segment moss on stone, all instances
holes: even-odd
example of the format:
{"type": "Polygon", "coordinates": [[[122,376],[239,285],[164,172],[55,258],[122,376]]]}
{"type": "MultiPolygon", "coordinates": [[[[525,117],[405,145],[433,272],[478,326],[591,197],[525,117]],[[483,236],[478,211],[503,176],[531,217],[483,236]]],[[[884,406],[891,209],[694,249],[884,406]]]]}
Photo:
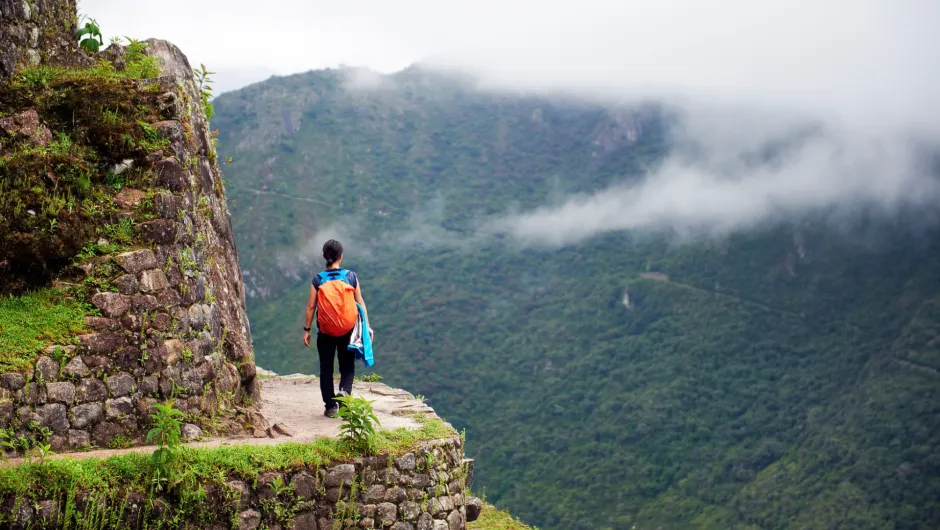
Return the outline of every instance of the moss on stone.
{"type": "Polygon", "coordinates": [[[509,513],[499,510],[491,505],[485,504],[477,520],[467,524],[467,530],[539,530],[523,523],[513,518],[509,513]]]}
{"type": "Polygon", "coordinates": [[[85,330],[84,317],[87,311],[87,307],[59,289],[46,289],[28,295],[17,297],[0,297],[0,373],[29,369],[37,353],[47,346],[69,344],[72,336],[85,330]]]}
{"type": "MultiPolygon", "coordinates": [[[[160,94],[149,85],[143,88],[104,60],[91,69],[69,69],[46,66],[27,68],[0,84],[0,116],[14,121],[25,112],[38,116],[40,133],[30,136],[0,132],[0,293],[21,293],[26,289],[44,286],[70,264],[86,245],[97,240],[99,228],[117,222],[117,210],[110,200],[123,186],[152,187],[147,156],[169,145],[150,124],[161,119],[160,94]],[[112,169],[129,160],[131,168],[117,173],[112,169]]],[[[138,63],[135,75],[155,75],[152,62],[138,63]]]]}
{"type": "MultiPolygon", "coordinates": [[[[186,475],[173,489],[153,479],[158,476],[154,461],[150,454],[132,452],[104,459],[91,458],[51,460],[14,466],[0,467],[0,523],[10,523],[17,515],[19,505],[32,506],[49,499],[55,499],[66,507],[65,521],[59,521],[57,527],[80,527],[81,518],[90,516],[88,499],[96,499],[102,508],[92,515],[107,529],[121,522],[130,498],[136,498],[152,511],[142,528],[179,528],[186,521],[224,511],[225,499],[207,499],[207,491],[227,491],[226,482],[233,480],[243,480],[254,485],[265,472],[279,472],[351,462],[360,456],[341,440],[325,438],[309,443],[288,442],[266,446],[238,445],[210,449],[182,448],[180,464],[186,475]]],[[[421,428],[412,432],[404,429],[377,432],[378,454],[388,454],[394,458],[416,449],[422,441],[457,437],[457,432],[437,418],[424,420],[421,428]]]]}

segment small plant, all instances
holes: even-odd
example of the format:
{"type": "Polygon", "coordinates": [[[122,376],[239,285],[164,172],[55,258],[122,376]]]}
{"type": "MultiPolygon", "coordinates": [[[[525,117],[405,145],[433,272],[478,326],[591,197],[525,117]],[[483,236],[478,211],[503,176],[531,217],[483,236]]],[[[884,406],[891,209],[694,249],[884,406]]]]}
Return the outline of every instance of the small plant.
{"type": "Polygon", "coordinates": [[[109,171],[106,176],[106,184],[116,190],[122,189],[126,184],[126,177],[122,174],[116,174],[109,171]]]}
{"type": "Polygon", "coordinates": [[[102,35],[98,24],[94,19],[88,19],[84,26],[78,28],[75,33],[75,37],[79,42],[79,47],[89,53],[97,53],[104,43],[102,35]]]}
{"type": "Polygon", "coordinates": [[[279,496],[290,491],[292,488],[292,486],[285,484],[281,476],[276,476],[269,485],[274,492],[275,496],[279,496]]]}
{"type": "Polygon", "coordinates": [[[134,221],[130,218],[126,218],[118,222],[105,226],[105,232],[108,238],[114,242],[127,245],[131,243],[135,234],[134,221]]]}
{"type": "Polygon", "coordinates": [[[51,444],[43,442],[36,442],[34,447],[39,457],[39,464],[43,464],[48,456],[55,454],[51,449],[51,444]]]}
{"type": "Polygon", "coordinates": [[[216,74],[207,70],[204,64],[200,64],[200,68],[195,70],[194,73],[199,86],[200,95],[206,116],[207,120],[211,120],[214,115],[214,108],[210,100],[212,96],[212,88],[209,84],[212,80],[210,76],[216,74]]]}
{"type": "Polygon", "coordinates": [[[122,449],[127,448],[132,446],[133,444],[131,440],[124,436],[120,434],[116,436],[109,442],[108,447],[112,449],[122,449]]]}
{"type": "Polygon", "coordinates": [[[34,455],[38,455],[40,464],[44,463],[47,456],[54,454],[48,441],[51,437],[52,433],[48,428],[40,427],[34,422],[30,422],[29,428],[35,432],[33,436],[21,435],[17,435],[12,428],[0,429],[0,461],[7,461],[1,451],[7,451],[22,454],[27,463],[31,463],[34,455]]]}
{"type": "Polygon", "coordinates": [[[160,69],[159,64],[156,58],[145,54],[146,44],[130,37],[124,37],[128,42],[126,49],[124,75],[130,78],[137,79],[148,79],[158,77],[160,73],[160,69]]]}
{"type": "Polygon", "coordinates": [[[112,109],[102,109],[102,122],[112,127],[116,127],[120,125],[122,119],[119,114],[118,109],[110,110],[112,109]]]}
{"type": "Polygon", "coordinates": [[[12,428],[8,428],[6,429],[0,429],[0,461],[6,462],[8,460],[3,453],[8,451],[12,452],[16,452],[18,447],[15,442],[16,438],[12,428]]]}
{"type": "Polygon", "coordinates": [[[375,425],[380,423],[374,412],[372,405],[373,401],[368,401],[360,397],[348,395],[336,399],[341,403],[338,415],[343,421],[340,426],[341,437],[346,440],[355,448],[368,453],[373,447],[375,435],[375,425]]]}
{"type": "Polygon", "coordinates": [[[210,219],[212,212],[212,206],[210,200],[207,196],[204,195],[200,197],[198,203],[197,201],[196,212],[204,219],[210,219]]]}
{"type": "Polygon", "coordinates": [[[195,277],[199,271],[199,267],[194,255],[192,249],[187,247],[180,252],[179,261],[179,268],[182,275],[188,278],[191,277],[195,277]]]}
{"type": "Polygon", "coordinates": [[[73,148],[73,143],[70,137],[65,132],[57,132],[56,137],[53,141],[49,143],[47,147],[50,153],[60,156],[68,156],[71,152],[73,148]]]}
{"type": "Polygon", "coordinates": [[[36,88],[45,86],[64,75],[64,70],[60,68],[56,67],[42,65],[40,66],[22,69],[18,74],[17,79],[23,88],[36,88]]]}
{"type": "Polygon", "coordinates": [[[365,382],[380,382],[383,378],[382,376],[376,373],[370,373],[372,374],[367,374],[360,377],[360,381],[365,382]]]}
{"type": "Polygon", "coordinates": [[[178,468],[181,455],[183,449],[181,443],[181,419],[185,416],[183,412],[173,407],[173,401],[171,400],[163,404],[158,403],[151,406],[157,411],[151,416],[154,426],[148,433],[146,439],[147,443],[157,442],[158,447],[152,455],[152,462],[155,469],[152,486],[158,491],[169,490],[173,489],[181,480],[178,468]]]}

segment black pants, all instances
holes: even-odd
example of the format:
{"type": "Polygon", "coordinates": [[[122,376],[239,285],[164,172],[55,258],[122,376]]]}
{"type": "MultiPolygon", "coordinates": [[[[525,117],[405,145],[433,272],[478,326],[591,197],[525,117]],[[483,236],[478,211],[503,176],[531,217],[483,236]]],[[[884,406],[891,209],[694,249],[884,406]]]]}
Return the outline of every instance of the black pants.
{"type": "Polygon", "coordinates": [[[341,337],[335,337],[317,332],[316,344],[320,363],[320,383],[321,393],[326,409],[336,404],[333,382],[334,364],[334,355],[338,358],[340,374],[340,390],[347,394],[351,394],[355,370],[355,354],[347,348],[350,341],[351,332],[341,337]]]}

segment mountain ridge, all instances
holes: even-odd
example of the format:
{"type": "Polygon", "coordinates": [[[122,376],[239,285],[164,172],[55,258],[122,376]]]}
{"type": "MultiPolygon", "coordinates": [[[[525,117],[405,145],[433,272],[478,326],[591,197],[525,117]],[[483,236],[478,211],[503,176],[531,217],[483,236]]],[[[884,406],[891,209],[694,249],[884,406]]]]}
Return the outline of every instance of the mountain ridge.
{"type": "Polygon", "coordinates": [[[468,434],[467,451],[481,463],[475,479],[491,500],[541,528],[816,528],[931,528],[940,516],[931,492],[940,492],[935,455],[940,444],[937,377],[910,364],[939,367],[937,302],[940,288],[934,265],[940,258],[936,225],[911,221],[919,212],[888,218],[873,214],[834,225],[824,211],[718,237],[697,238],[661,231],[612,232],[560,247],[529,246],[508,236],[476,237],[481,222],[642,178],[670,153],[675,116],[662,106],[613,109],[593,103],[481,92],[461,84],[399,74],[393,87],[349,89],[340,70],[278,78],[216,99],[221,154],[234,157],[226,168],[259,362],[278,371],[315,371],[316,361],[293,340],[321,241],[328,235],[347,241],[347,265],[359,271],[378,343],[377,368],[392,385],[415,389],[468,434]],[[673,284],[641,275],[665,274],[673,284]]]}

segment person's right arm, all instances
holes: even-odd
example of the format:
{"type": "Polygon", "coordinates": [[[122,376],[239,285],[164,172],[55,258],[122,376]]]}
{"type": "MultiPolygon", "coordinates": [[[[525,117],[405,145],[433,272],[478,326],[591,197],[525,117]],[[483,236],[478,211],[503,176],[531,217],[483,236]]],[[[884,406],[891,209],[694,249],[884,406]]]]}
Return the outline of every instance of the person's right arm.
{"type": "MultiPolygon", "coordinates": [[[[312,321],[315,314],[317,302],[317,290],[315,286],[311,284],[310,289],[310,297],[306,307],[305,322],[304,328],[308,329],[312,327],[312,321]]],[[[308,347],[310,346],[311,336],[311,331],[305,331],[304,336],[304,345],[308,347]]]]}

